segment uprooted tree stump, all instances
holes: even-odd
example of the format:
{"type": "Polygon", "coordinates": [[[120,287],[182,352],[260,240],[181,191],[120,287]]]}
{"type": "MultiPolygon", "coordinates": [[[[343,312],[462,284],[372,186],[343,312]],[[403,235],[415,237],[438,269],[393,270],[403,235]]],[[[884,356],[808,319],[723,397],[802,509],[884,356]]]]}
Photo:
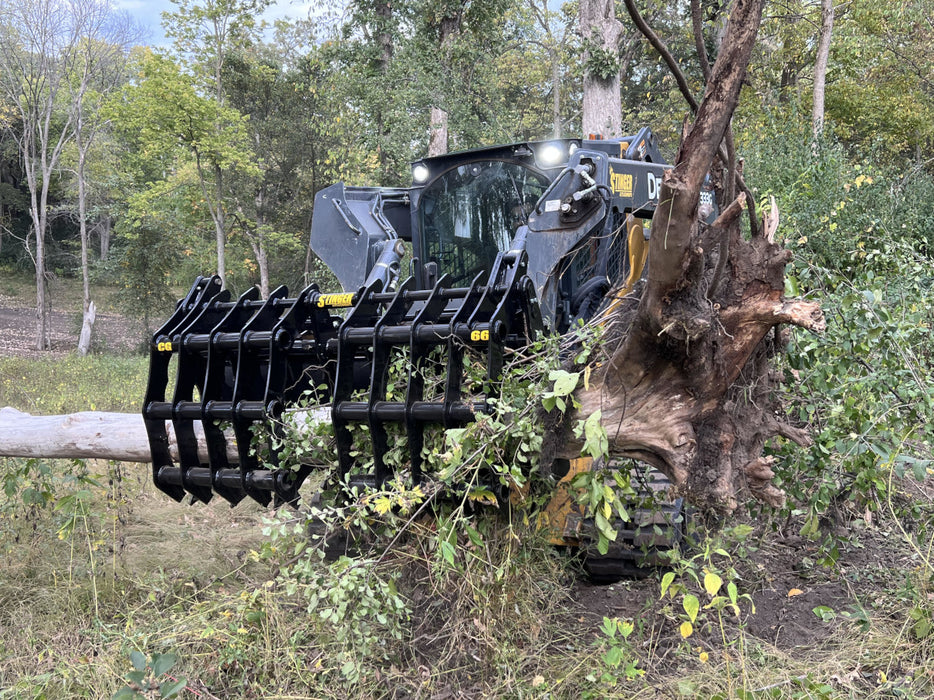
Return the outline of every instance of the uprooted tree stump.
{"type": "MultiPolygon", "coordinates": [[[[740,223],[746,196],[741,192],[712,225],[703,224],[699,209],[701,187],[708,172],[714,177],[718,194],[731,190],[717,174],[732,172],[722,160],[720,146],[730,124],[761,19],[763,0],[737,0],[704,96],[692,124],[687,126],[673,167],[664,177],[658,208],[652,222],[648,274],[639,303],[621,303],[608,320],[602,363],[587,389],[578,394],[581,416],[600,410],[613,455],[643,460],[665,473],[679,491],[696,503],[728,514],[746,494],[772,505],[783,504],[784,493],[772,483],[772,458],[762,456],[765,443],[777,435],[807,445],[808,432],[783,422],[774,396],[775,382],[769,359],[784,347],[783,323],[821,332],[825,323],[818,303],[784,299],[784,269],[792,254],[774,241],[778,218],[774,205],[766,221],[751,227],[753,235],[745,240],[740,223]]],[[[581,445],[567,429],[552,436],[547,452],[567,457],[579,454],[581,445]]]]}

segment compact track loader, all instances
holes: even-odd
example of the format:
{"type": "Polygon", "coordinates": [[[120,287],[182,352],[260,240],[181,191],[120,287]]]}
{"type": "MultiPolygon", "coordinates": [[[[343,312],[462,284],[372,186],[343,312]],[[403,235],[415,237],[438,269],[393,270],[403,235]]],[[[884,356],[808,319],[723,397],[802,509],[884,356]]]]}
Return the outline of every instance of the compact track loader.
{"type": "MultiPolygon", "coordinates": [[[[287,406],[312,389],[329,412],[337,445],[336,477],[360,489],[378,487],[395,475],[386,457],[393,434],[405,434],[408,476],[415,484],[424,479],[422,455],[426,429],[463,427],[487,410],[508,350],[522,348],[544,333],[560,334],[595,315],[612,283],[620,284],[616,298],[630,292],[645,268],[650,224],[666,165],[648,128],[623,139],[571,139],[487,147],[420,160],[412,165],[413,186],[406,188],[351,187],[336,183],[316,195],[310,247],[333,272],[344,291],[326,293],[313,284],[293,296],[282,286],[262,300],[254,288],[234,300],[215,277],[198,279],[167,322],[153,335],[149,381],[143,409],[156,486],[175,500],[209,501],[215,492],[234,505],[248,496],[264,504],[295,503],[313,464],[279,468],[274,447],[262,464],[250,448],[255,425],[274,425],[287,406]],[[465,388],[464,355],[482,359],[486,367],[483,389],[465,388]],[[402,351],[408,368],[403,392],[389,389],[390,358],[402,351]],[[174,464],[168,449],[167,424],[171,420],[179,444],[179,462],[174,464]],[[206,463],[199,457],[194,424],[201,423],[209,449],[206,463]],[[361,446],[355,425],[367,425],[368,445],[361,446]],[[441,380],[427,386],[425,378],[430,363],[441,380]],[[373,452],[364,469],[355,457],[364,449],[373,452]],[[227,443],[232,429],[238,458],[231,459],[227,443]],[[175,372],[174,395],[167,399],[170,370],[175,372]]],[[[620,539],[606,556],[587,559],[594,577],[611,580],[646,556],[670,547],[679,530],[681,502],[661,499],[661,507],[634,511],[634,521],[622,526],[620,539]]],[[[552,465],[558,485],[545,519],[556,543],[587,547],[595,540],[592,523],[569,493],[569,479],[594,465],[584,459],[552,465]]],[[[717,214],[713,192],[708,190],[701,200],[711,221],[717,214]]],[[[664,477],[654,474],[645,489],[664,491],[664,477]]]]}

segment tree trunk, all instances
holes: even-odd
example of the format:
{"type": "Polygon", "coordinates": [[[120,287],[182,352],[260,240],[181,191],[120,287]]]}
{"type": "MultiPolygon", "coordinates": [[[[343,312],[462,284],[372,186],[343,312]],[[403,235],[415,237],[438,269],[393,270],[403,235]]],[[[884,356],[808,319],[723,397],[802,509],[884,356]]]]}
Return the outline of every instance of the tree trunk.
{"type": "MultiPolygon", "coordinates": [[[[394,51],[393,32],[391,31],[393,19],[392,12],[392,6],[388,0],[381,0],[376,4],[375,12],[377,24],[377,41],[380,51],[380,56],[378,64],[378,73],[384,85],[388,77],[394,51]]],[[[378,136],[377,147],[382,174],[386,176],[389,165],[389,153],[384,144],[391,134],[391,127],[387,124],[383,109],[383,102],[380,101],[374,119],[378,136]]]]}
{"type": "Polygon", "coordinates": [[[96,316],[94,303],[91,299],[90,290],[89,263],[89,236],[87,224],[87,205],[85,164],[88,146],[84,141],[83,126],[83,120],[79,114],[76,126],[76,145],[78,152],[77,176],[78,192],[78,204],[82,281],[83,290],[82,323],[77,349],[79,355],[84,356],[88,354],[92,339],[93,326],[96,316]]]}
{"type": "Polygon", "coordinates": [[[92,338],[92,332],[96,317],[96,307],[93,301],[88,298],[86,307],[83,313],[82,323],[77,348],[79,355],[83,356],[87,355],[90,349],[92,338]]]}
{"type": "MultiPolygon", "coordinates": [[[[33,416],[10,407],[0,408],[0,457],[38,458],[49,459],[102,459],[146,463],[151,462],[150,446],[142,415],[95,411],[53,416],[33,416]]],[[[285,418],[294,417],[294,426],[309,426],[330,420],[330,411],[325,409],[288,411],[285,418]]],[[[201,461],[208,462],[207,448],[201,423],[194,421],[194,429],[201,461]]],[[[231,430],[225,433],[228,460],[232,465],[239,462],[235,436],[231,430]]],[[[177,441],[171,421],[167,421],[170,454],[178,461],[177,441]]]]}
{"type": "MultiPolygon", "coordinates": [[[[759,26],[764,0],[736,0],[724,39],[693,124],[687,128],[673,168],[664,176],[658,208],[652,222],[648,274],[640,300],[621,304],[608,321],[605,337],[603,364],[580,395],[582,417],[600,411],[613,454],[642,460],[666,473],[676,489],[697,504],[724,513],[732,511],[745,494],[777,506],[785,495],[771,484],[770,458],[762,457],[763,445],[775,435],[803,444],[809,439],[805,432],[778,420],[768,358],[784,346],[779,333],[769,333],[780,324],[792,324],[819,331],[825,324],[817,303],[783,299],[784,269],[791,253],[774,242],[777,212],[767,221],[760,235],[745,241],[738,222],[746,200],[742,193],[709,228],[698,217],[699,191],[724,137],[736,104],[759,26]],[[720,266],[719,254],[728,256],[720,266]]],[[[567,429],[547,435],[546,455],[577,456],[582,444],[567,429]]]]}
{"type": "Polygon", "coordinates": [[[51,350],[50,315],[48,304],[47,285],[45,263],[44,229],[36,231],[36,252],[35,256],[36,290],[36,349],[42,351],[51,350]]]}
{"type": "Polygon", "coordinates": [[[821,0],[821,24],[817,54],[815,63],[814,76],[812,115],[812,127],[814,139],[818,139],[823,130],[824,122],[824,103],[826,78],[834,19],[834,13],[833,0],[821,0]]]}
{"type": "Polygon", "coordinates": [[[553,45],[553,39],[548,51],[552,74],[552,106],[553,138],[558,139],[562,138],[561,97],[561,66],[557,50],[553,45]]]}
{"type": "Polygon", "coordinates": [[[99,242],[100,260],[104,261],[108,260],[112,228],[112,221],[109,216],[104,215],[98,223],[97,228],[99,236],[99,242]]]}
{"type": "Polygon", "coordinates": [[[33,194],[31,212],[36,244],[34,258],[36,286],[36,349],[42,351],[51,350],[51,316],[48,303],[47,281],[45,263],[45,241],[47,188],[43,183],[41,195],[33,194]]]}
{"type": "Polygon", "coordinates": [[[607,138],[622,136],[622,125],[619,66],[619,44],[622,33],[622,25],[615,17],[615,3],[610,0],[580,0],[580,30],[584,43],[583,61],[584,67],[582,113],[582,131],[584,136],[597,135],[607,138]]]}
{"type": "MultiPolygon", "coordinates": [[[[100,412],[82,412],[68,415],[50,416],[35,416],[8,407],[0,409],[0,456],[29,458],[100,459],[134,462],[151,462],[151,457],[148,439],[142,415],[100,412]]],[[[202,427],[196,422],[195,427],[201,459],[208,460],[202,427]]],[[[174,459],[178,459],[177,443],[171,421],[168,425],[170,448],[174,459]]],[[[228,440],[230,460],[238,461],[235,444],[232,439],[228,440]]]]}
{"type": "MultiPolygon", "coordinates": [[[[446,154],[449,149],[449,120],[447,110],[432,104],[430,111],[430,124],[428,153],[429,157],[446,154]]],[[[440,21],[438,46],[441,63],[446,73],[451,70],[451,43],[456,35],[460,30],[462,16],[458,13],[443,16],[440,21]]]]}
{"type": "Polygon", "coordinates": [[[446,111],[437,107],[432,107],[430,114],[431,121],[428,150],[428,156],[431,157],[446,154],[448,151],[448,115],[446,111]]]}
{"type": "Polygon", "coordinates": [[[218,273],[221,280],[222,288],[227,289],[226,266],[226,225],[223,198],[223,171],[220,166],[215,165],[215,187],[216,199],[215,206],[210,209],[215,227],[216,248],[218,273]]]}

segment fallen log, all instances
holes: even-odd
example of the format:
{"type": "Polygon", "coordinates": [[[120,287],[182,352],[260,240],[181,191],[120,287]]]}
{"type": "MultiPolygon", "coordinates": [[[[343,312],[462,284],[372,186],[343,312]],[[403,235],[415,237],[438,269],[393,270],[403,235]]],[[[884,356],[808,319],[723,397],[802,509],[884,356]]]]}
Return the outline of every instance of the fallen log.
{"type": "MultiPolygon", "coordinates": [[[[0,457],[10,457],[56,459],[99,459],[146,463],[151,462],[150,446],[142,414],[91,411],[62,415],[35,416],[10,407],[0,408],[0,457]]],[[[286,421],[296,426],[309,427],[329,420],[329,410],[319,408],[286,411],[286,421]]],[[[198,444],[199,458],[203,463],[208,463],[208,454],[202,424],[194,420],[193,425],[198,444]]],[[[232,465],[239,462],[235,437],[231,431],[225,433],[228,459],[232,465]]],[[[170,453],[174,461],[178,461],[177,441],[171,420],[166,422],[170,453]]]]}
{"type": "MultiPolygon", "coordinates": [[[[0,409],[0,456],[32,458],[99,459],[147,463],[151,461],[150,448],[142,415],[94,411],[82,412],[65,415],[36,416],[8,407],[0,409]]],[[[195,430],[201,459],[207,462],[207,451],[202,428],[196,423],[195,430]]],[[[172,458],[178,460],[177,441],[170,421],[167,427],[172,458]]],[[[236,462],[236,445],[232,437],[228,441],[228,455],[236,462]]]]}

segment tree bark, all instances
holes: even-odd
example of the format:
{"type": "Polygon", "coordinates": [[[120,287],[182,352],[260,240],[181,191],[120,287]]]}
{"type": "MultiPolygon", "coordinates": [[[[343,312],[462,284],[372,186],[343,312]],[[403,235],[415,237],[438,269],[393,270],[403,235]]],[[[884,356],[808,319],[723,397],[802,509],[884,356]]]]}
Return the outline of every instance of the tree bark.
{"type": "Polygon", "coordinates": [[[448,115],[446,111],[440,108],[432,106],[430,112],[430,130],[428,150],[428,156],[432,157],[448,153],[448,115]]]}
{"type": "MultiPolygon", "coordinates": [[[[449,149],[449,122],[447,110],[437,105],[432,105],[430,109],[430,122],[428,152],[429,157],[446,154],[449,149]]],[[[440,21],[438,46],[443,67],[449,71],[451,64],[451,43],[456,35],[460,31],[461,21],[461,16],[459,12],[455,14],[443,16],[440,21]]]]}
{"type": "Polygon", "coordinates": [[[610,138],[622,136],[622,124],[619,65],[619,44],[623,29],[615,14],[615,4],[610,0],[580,0],[580,30],[584,45],[583,59],[584,65],[582,112],[582,131],[585,136],[594,135],[610,138]]]}
{"type": "MultiPolygon", "coordinates": [[[[150,462],[151,458],[145,426],[141,415],[103,412],[82,412],[68,415],[48,416],[35,416],[8,407],[0,409],[0,456],[30,458],[100,459],[133,462],[150,462]]],[[[201,458],[207,462],[207,453],[200,425],[195,423],[201,458]]],[[[170,422],[168,423],[170,447],[174,460],[178,458],[176,438],[170,422]]],[[[234,447],[229,456],[236,462],[236,451],[234,447]]]]}
{"type": "MultiPolygon", "coordinates": [[[[142,415],[91,411],[66,415],[36,416],[8,407],[0,408],[0,457],[57,459],[100,459],[146,463],[151,462],[150,446],[142,415]]],[[[288,411],[285,420],[294,420],[294,426],[309,426],[330,420],[329,409],[288,411]]],[[[208,456],[203,430],[200,423],[196,421],[193,426],[198,443],[199,457],[206,464],[208,456]]],[[[226,433],[228,461],[232,464],[239,463],[235,437],[231,431],[226,433]]],[[[178,461],[177,443],[172,423],[167,421],[167,430],[172,458],[178,461]]]]}
{"type": "Polygon", "coordinates": [[[75,134],[78,157],[77,171],[79,223],[83,296],[82,311],[82,324],[77,349],[79,355],[86,356],[90,350],[93,328],[96,316],[95,305],[91,298],[90,287],[89,254],[89,236],[87,222],[86,161],[88,146],[84,141],[83,120],[83,114],[79,105],[75,134]]]}
{"type": "Polygon", "coordinates": [[[82,322],[77,348],[79,355],[84,356],[88,354],[91,345],[93,326],[96,320],[96,306],[93,300],[87,299],[87,305],[83,313],[82,322]]]}
{"type": "MultiPolygon", "coordinates": [[[[728,514],[745,495],[777,506],[785,495],[771,484],[771,461],[761,456],[765,443],[776,435],[806,445],[807,433],[778,420],[769,360],[781,347],[772,329],[783,323],[821,331],[825,322],[817,303],[783,299],[784,268],[791,254],[774,241],[777,217],[750,240],[744,239],[738,223],[745,197],[725,209],[716,223],[708,227],[698,217],[699,191],[730,124],[758,31],[764,0],[737,0],[694,123],[687,127],[673,167],[665,176],[661,189],[660,204],[652,221],[648,274],[640,300],[621,304],[607,321],[602,362],[588,388],[579,393],[581,417],[601,410],[601,422],[607,432],[612,454],[642,460],[665,472],[677,490],[699,505],[728,514]],[[718,267],[724,273],[713,294],[709,292],[718,267]]],[[[545,453],[568,457],[580,454],[581,443],[566,430],[548,434],[545,453]]]]}
{"type": "Polygon", "coordinates": [[[826,78],[834,19],[834,13],[833,0],[821,0],[821,24],[818,47],[815,64],[814,77],[812,115],[812,125],[813,135],[816,140],[822,134],[824,123],[824,105],[826,78]]]}
{"type": "Polygon", "coordinates": [[[99,255],[101,261],[107,261],[109,254],[110,243],[112,228],[112,221],[110,217],[106,215],[97,223],[96,229],[99,236],[99,255]]]}

